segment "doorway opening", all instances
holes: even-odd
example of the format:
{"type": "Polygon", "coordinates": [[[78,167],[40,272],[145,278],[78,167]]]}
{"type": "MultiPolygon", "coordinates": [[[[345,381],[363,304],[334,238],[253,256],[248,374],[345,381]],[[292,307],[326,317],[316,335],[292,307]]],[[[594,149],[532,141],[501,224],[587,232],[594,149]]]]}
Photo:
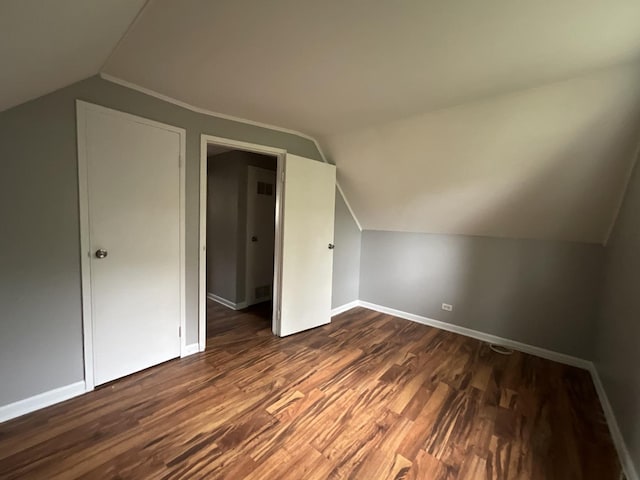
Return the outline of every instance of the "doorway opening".
{"type": "Polygon", "coordinates": [[[233,144],[208,141],[206,147],[205,179],[206,183],[205,208],[205,276],[204,280],[206,301],[204,338],[224,333],[232,329],[269,329],[276,333],[274,304],[277,305],[276,238],[278,179],[279,154],[272,152],[257,151],[239,147],[233,144]]]}
{"type": "MultiPolygon", "coordinates": [[[[327,324],[331,321],[331,308],[336,169],[334,165],[293,154],[283,149],[202,134],[201,139],[200,173],[199,272],[198,284],[199,300],[199,351],[205,351],[207,336],[207,249],[208,173],[209,166],[208,153],[224,153],[233,150],[265,155],[276,159],[275,185],[270,190],[275,195],[273,253],[273,273],[270,296],[272,300],[271,332],[280,337],[291,335],[327,324]],[[219,147],[217,152],[210,144],[219,147]]],[[[237,307],[244,301],[251,302],[251,294],[255,296],[255,300],[264,300],[267,296],[264,282],[257,277],[247,297],[244,284],[245,297],[249,300],[227,299],[237,307]]],[[[267,196],[269,188],[261,178],[258,170],[255,174],[255,194],[267,196]]],[[[260,236],[256,234],[258,242],[250,242],[254,235],[245,231],[245,247],[260,242],[260,236]]]]}

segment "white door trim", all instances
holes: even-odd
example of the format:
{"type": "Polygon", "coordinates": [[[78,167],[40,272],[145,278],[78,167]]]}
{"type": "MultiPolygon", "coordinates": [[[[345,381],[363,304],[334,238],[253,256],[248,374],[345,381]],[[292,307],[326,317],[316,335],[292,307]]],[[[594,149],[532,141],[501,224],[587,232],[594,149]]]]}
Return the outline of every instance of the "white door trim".
{"type": "Polygon", "coordinates": [[[80,244],[83,334],[85,386],[88,392],[94,389],[93,327],[92,314],[92,297],[91,286],[89,202],[86,142],[86,114],[90,111],[97,111],[118,117],[136,121],[136,122],[164,129],[178,134],[180,140],[179,181],[180,185],[179,206],[180,218],[179,222],[180,264],[180,317],[179,321],[180,333],[180,348],[181,356],[186,355],[186,337],[185,333],[186,317],[186,291],[185,287],[186,267],[185,244],[185,174],[186,130],[181,128],[169,125],[76,99],[77,129],[79,199],[80,229],[80,244]]]}
{"type": "Polygon", "coordinates": [[[273,309],[272,331],[276,335],[280,335],[280,327],[278,314],[280,305],[280,284],[282,257],[282,195],[284,164],[286,157],[286,150],[280,148],[246,142],[204,134],[202,134],[200,149],[200,185],[199,256],[199,286],[198,290],[199,306],[199,348],[202,353],[206,347],[206,301],[207,297],[206,284],[206,249],[207,185],[207,145],[212,144],[229,147],[240,150],[269,155],[277,156],[276,189],[275,243],[274,260],[273,309]]]}

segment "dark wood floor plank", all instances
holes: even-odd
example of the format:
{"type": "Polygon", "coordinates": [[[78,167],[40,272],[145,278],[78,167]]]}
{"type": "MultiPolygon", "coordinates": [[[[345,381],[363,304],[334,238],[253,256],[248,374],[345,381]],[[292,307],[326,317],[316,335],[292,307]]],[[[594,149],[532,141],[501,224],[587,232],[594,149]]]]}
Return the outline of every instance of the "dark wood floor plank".
{"type": "Polygon", "coordinates": [[[160,365],[104,386],[88,394],[0,425],[0,478],[66,479],[83,478],[152,479],[367,479],[490,480],[618,479],[620,467],[589,372],[516,352],[509,356],[499,355],[482,342],[357,307],[338,316],[328,325],[279,340],[270,331],[270,305],[264,304],[235,312],[212,302],[208,306],[208,336],[206,352],[160,365]]]}

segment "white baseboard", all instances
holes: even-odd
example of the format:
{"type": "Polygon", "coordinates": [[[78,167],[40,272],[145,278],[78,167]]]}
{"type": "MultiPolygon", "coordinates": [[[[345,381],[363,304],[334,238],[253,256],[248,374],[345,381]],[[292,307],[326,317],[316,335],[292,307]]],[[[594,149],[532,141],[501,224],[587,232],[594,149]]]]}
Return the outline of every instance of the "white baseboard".
{"type": "Polygon", "coordinates": [[[197,353],[200,351],[200,347],[198,343],[196,343],[192,344],[186,345],[183,353],[181,356],[181,358],[197,353]]]}
{"type": "Polygon", "coordinates": [[[73,398],[86,392],[86,388],[84,380],[64,386],[6,405],[0,407],[0,423],[23,415],[55,404],[73,398]]]}
{"type": "Polygon", "coordinates": [[[590,370],[594,385],[601,403],[614,445],[616,449],[623,469],[626,476],[627,480],[640,480],[640,477],[630,455],[626,444],[621,432],[612,407],[601,380],[595,364],[591,363],[590,370]]]}
{"type": "Polygon", "coordinates": [[[500,345],[516,350],[550,360],[584,369],[590,370],[591,366],[591,362],[580,358],[556,352],[539,347],[482,332],[418,315],[363,301],[358,301],[359,306],[391,315],[465,336],[477,339],[488,343],[500,345]]]}
{"type": "Polygon", "coordinates": [[[331,311],[331,315],[332,317],[352,309],[358,306],[360,306],[360,302],[357,300],[350,302],[332,309],[331,311]]]}
{"type": "Polygon", "coordinates": [[[235,303],[231,301],[219,296],[209,292],[207,294],[207,298],[217,302],[222,305],[234,310],[239,310],[247,308],[248,304],[245,302],[235,303]]]}

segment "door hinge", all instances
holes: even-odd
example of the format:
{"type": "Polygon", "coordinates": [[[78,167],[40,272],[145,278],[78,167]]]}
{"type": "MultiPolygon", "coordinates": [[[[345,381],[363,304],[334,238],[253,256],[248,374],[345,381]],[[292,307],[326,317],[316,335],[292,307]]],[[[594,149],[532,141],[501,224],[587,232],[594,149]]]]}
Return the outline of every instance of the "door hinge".
{"type": "Polygon", "coordinates": [[[178,336],[181,337],[182,335],[181,326],[179,326],[178,329],[178,336]]]}
{"type": "Polygon", "coordinates": [[[179,155],[178,160],[179,169],[180,168],[182,168],[183,164],[183,159],[182,155],[179,155]]]}
{"type": "Polygon", "coordinates": [[[284,184],[285,178],[285,172],[284,169],[281,173],[281,182],[283,182],[284,184]]]}

